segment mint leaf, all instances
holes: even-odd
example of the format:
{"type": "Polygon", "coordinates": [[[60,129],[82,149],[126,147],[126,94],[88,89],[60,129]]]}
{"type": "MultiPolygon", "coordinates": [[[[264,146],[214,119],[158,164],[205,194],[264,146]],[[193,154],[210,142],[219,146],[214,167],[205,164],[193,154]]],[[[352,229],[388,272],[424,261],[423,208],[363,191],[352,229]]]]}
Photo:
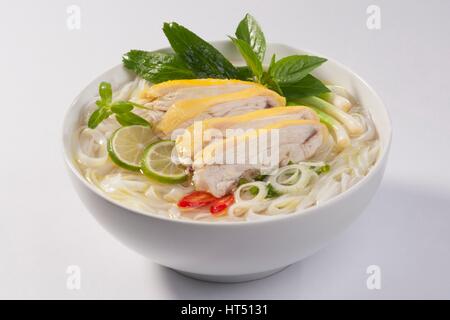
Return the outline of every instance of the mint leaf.
{"type": "Polygon", "coordinates": [[[285,97],[289,100],[318,95],[330,91],[320,80],[309,74],[299,81],[295,83],[280,85],[282,91],[285,97]]]}
{"type": "Polygon", "coordinates": [[[101,107],[103,108],[99,108],[92,113],[88,121],[88,126],[90,129],[94,129],[104,120],[109,117],[112,113],[112,112],[107,109],[108,108],[101,107]]]}
{"type": "Polygon", "coordinates": [[[189,67],[198,78],[223,78],[236,79],[238,76],[238,71],[217,49],[186,28],[174,22],[170,23],[164,23],[163,30],[173,49],[177,54],[189,67]]]}
{"type": "Polygon", "coordinates": [[[97,104],[98,106],[101,102],[103,105],[108,104],[112,101],[112,91],[111,84],[107,82],[101,82],[99,86],[99,95],[102,101],[97,104]]]}
{"type": "Polygon", "coordinates": [[[123,113],[120,113],[115,116],[117,121],[123,126],[138,125],[150,126],[149,122],[143,118],[131,112],[127,112],[123,113]]]}
{"type": "Polygon", "coordinates": [[[230,37],[233,43],[239,51],[246,62],[249,68],[256,77],[259,81],[260,80],[263,72],[263,67],[261,62],[256,54],[252,49],[248,43],[240,39],[235,39],[237,38],[230,37]]]}
{"type": "Polygon", "coordinates": [[[138,50],[132,50],[125,54],[124,53],[122,60],[125,67],[133,71],[142,78],[154,83],[160,83],[168,80],[181,79],[188,79],[195,78],[194,74],[180,58],[173,54],[160,53],[156,52],[150,52],[138,50]]]}
{"type": "Polygon", "coordinates": [[[265,55],[266,47],[266,41],[263,33],[258,23],[250,14],[246,14],[244,18],[239,24],[236,30],[235,34],[237,38],[246,42],[255,53],[261,62],[263,61],[265,55]]]}
{"type": "Polygon", "coordinates": [[[292,55],[279,60],[273,64],[270,68],[270,74],[280,85],[287,84],[297,83],[312,71],[326,61],[326,59],[314,56],[302,55],[292,55]]]}

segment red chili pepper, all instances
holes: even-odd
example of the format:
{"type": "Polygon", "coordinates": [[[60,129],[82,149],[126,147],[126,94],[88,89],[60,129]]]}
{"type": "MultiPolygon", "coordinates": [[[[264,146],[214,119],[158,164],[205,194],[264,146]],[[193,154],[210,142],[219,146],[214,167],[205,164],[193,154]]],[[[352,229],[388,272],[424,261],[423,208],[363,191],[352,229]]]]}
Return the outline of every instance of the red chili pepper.
{"type": "Polygon", "coordinates": [[[207,206],[219,199],[207,192],[199,191],[195,191],[183,197],[178,203],[178,207],[185,208],[197,208],[207,206]]]}
{"type": "Polygon", "coordinates": [[[214,201],[211,206],[210,209],[211,214],[216,215],[220,214],[231,205],[234,203],[234,195],[232,194],[230,194],[214,201]]]}

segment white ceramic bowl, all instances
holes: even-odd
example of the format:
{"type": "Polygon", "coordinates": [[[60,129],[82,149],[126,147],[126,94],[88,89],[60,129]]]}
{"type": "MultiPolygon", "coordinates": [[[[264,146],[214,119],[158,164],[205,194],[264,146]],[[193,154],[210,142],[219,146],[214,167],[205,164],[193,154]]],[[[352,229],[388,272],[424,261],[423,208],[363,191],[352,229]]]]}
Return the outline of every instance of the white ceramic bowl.
{"type": "MultiPolygon", "coordinates": [[[[72,140],[73,133],[77,126],[81,110],[97,93],[97,88],[100,81],[110,81],[115,88],[130,80],[133,75],[119,65],[101,75],[87,86],[75,100],[68,111],[64,121],[63,140],[65,157],[75,189],[85,205],[101,225],[125,245],[159,264],[172,268],[189,276],[205,280],[228,282],[244,281],[263,277],[275,272],[314,253],[349,226],[363,210],[376,191],[382,178],[387,159],[391,137],[391,125],[386,109],[374,90],[352,71],[330,59],[314,73],[327,82],[344,86],[371,112],[380,136],[382,148],[379,160],[367,176],[355,186],[322,205],[271,220],[252,222],[218,223],[179,221],[130,209],[106,197],[97,189],[85,181],[74,163],[72,140]]],[[[272,44],[268,46],[267,58],[276,53],[278,58],[293,54],[303,54],[307,52],[278,44],[272,44]]],[[[244,63],[229,41],[213,42],[217,48],[236,64],[244,63]]]]}

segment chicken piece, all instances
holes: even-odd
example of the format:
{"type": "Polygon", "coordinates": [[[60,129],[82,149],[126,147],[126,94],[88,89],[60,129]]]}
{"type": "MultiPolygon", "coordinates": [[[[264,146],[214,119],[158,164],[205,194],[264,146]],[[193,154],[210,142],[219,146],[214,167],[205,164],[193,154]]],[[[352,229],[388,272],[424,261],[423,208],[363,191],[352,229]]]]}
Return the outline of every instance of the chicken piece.
{"type": "Polygon", "coordinates": [[[146,105],[160,111],[167,111],[171,105],[182,100],[190,100],[205,97],[215,96],[216,95],[241,91],[252,87],[259,86],[259,84],[252,82],[237,80],[215,79],[188,79],[186,80],[173,80],[164,82],[145,88],[140,94],[141,99],[149,101],[146,105]]]}
{"type": "Polygon", "coordinates": [[[239,136],[215,141],[211,143],[201,151],[195,155],[193,167],[194,171],[193,180],[196,190],[209,192],[218,198],[232,191],[237,185],[239,178],[250,173],[258,173],[264,170],[274,169],[280,166],[287,165],[290,160],[295,163],[309,158],[314,155],[328,134],[326,127],[316,120],[284,120],[239,136]],[[262,134],[266,134],[270,141],[262,144],[259,139],[262,134]],[[272,136],[273,129],[278,129],[278,138],[272,136]],[[258,146],[254,147],[256,141],[258,146]]]}
{"type": "Polygon", "coordinates": [[[283,120],[314,120],[318,121],[319,119],[315,111],[307,107],[301,106],[294,106],[284,107],[286,106],[259,110],[236,116],[210,119],[200,122],[201,126],[195,125],[189,126],[183,134],[177,137],[176,144],[176,149],[180,162],[186,165],[191,165],[193,155],[205,147],[213,140],[226,138],[227,132],[232,132],[226,130],[238,130],[259,129],[272,123],[283,120]]]}
{"type": "Polygon", "coordinates": [[[286,102],[285,98],[279,95],[275,92],[260,85],[257,85],[243,90],[205,97],[177,101],[170,106],[157,125],[156,128],[160,135],[164,137],[169,137],[172,132],[176,129],[186,128],[195,122],[216,117],[222,117],[238,115],[262,109],[281,106],[284,106],[286,102]]]}

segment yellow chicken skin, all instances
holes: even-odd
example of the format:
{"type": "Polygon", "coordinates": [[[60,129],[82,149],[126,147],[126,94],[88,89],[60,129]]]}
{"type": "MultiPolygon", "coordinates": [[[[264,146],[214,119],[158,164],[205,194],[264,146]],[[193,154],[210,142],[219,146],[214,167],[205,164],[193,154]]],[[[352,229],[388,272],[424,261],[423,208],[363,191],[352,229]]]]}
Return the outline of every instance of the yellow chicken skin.
{"type": "Polygon", "coordinates": [[[180,100],[171,105],[158,123],[156,129],[164,136],[168,136],[174,129],[185,128],[197,121],[218,117],[234,116],[257,110],[274,107],[285,106],[286,102],[285,98],[273,91],[259,85],[239,91],[221,94],[206,97],[183,100],[180,100]]]}
{"type": "Polygon", "coordinates": [[[302,106],[291,106],[287,107],[277,107],[259,110],[235,116],[219,118],[214,118],[202,121],[200,124],[189,126],[183,134],[177,137],[176,144],[176,149],[179,157],[182,163],[189,164],[193,155],[209,144],[214,139],[221,139],[225,138],[227,129],[242,129],[240,130],[257,129],[269,125],[272,123],[283,120],[314,120],[318,121],[318,117],[314,110],[310,108],[302,106]]]}

